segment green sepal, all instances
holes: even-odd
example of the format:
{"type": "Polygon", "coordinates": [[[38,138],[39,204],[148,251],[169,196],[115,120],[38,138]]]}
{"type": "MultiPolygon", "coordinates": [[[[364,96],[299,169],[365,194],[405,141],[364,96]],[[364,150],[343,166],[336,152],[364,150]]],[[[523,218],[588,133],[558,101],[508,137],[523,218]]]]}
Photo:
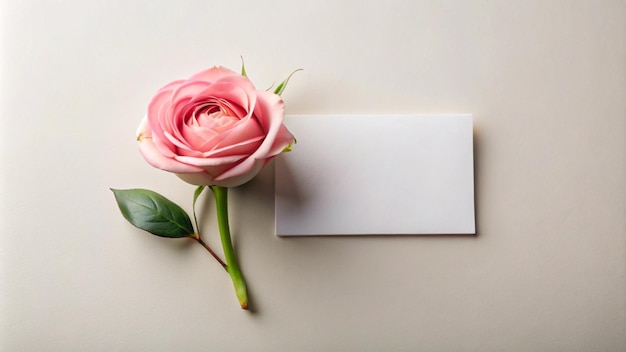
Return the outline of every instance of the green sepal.
{"type": "Polygon", "coordinates": [[[281,95],[284,91],[291,77],[297,72],[302,70],[303,69],[298,69],[294,71],[285,79],[285,80],[278,85],[274,91],[274,94],[281,95]]]}
{"type": "Polygon", "coordinates": [[[123,190],[111,189],[115,196],[119,208],[122,214],[131,224],[152,234],[160,237],[175,238],[188,237],[194,234],[193,226],[189,217],[185,211],[179,206],[158,193],[144,189],[133,189],[123,190]]]}
{"type": "Polygon", "coordinates": [[[297,140],[294,136],[293,141],[293,142],[287,145],[281,152],[282,153],[287,152],[291,152],[294,144],[297,144],[297,140]]]}
{"type": "Polygon", "coordinates": [[[193,207],[195,210],[195,205],[198,198],[205,188],[207,186],[199,186],[195,189],[193,199],[193,207]]]}
{"type": "Polygon", "coordinates": [[[245,77],[249,77],[247,75],[247,73],[245,69],[244,60],[243,56],[239,56],[241,57],[242,66],[241,64],[241,75],[245,77]]]}
{"type": "Polygon", "coordinates": [[[196,212],[195,208],[196,202],[198,198],[206,187],[206,186],[201,185],[203,186],[198,186],[194,192],[192,207],[194,220],[196,228],[196,230],[199,235],[200,231],[197,219],[196,212]]]}

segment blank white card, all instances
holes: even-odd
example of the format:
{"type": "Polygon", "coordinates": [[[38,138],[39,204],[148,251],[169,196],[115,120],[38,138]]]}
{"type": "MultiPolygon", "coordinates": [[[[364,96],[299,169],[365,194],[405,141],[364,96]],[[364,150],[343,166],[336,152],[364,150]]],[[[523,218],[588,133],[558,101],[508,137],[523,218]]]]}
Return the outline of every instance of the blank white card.
{"type": "Polygon", "coordinates": [[[427,234],[475,234],[473,163],[473,124],[471,115],[305,115],[286,117],[285,124],[298,140],[291,152],[283,154],[275,159],[275,198],[276,233],[280,236],[321,235],[394,235],[427,234]]]}

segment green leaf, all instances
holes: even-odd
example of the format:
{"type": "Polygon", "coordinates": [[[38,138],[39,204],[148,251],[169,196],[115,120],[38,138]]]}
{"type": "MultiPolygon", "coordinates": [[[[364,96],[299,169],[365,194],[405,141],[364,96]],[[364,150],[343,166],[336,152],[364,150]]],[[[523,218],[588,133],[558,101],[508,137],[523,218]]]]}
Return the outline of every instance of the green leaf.
{"type": "Polygon", "coordinates": [[[245,68],[243,56],[241,56],[240,55],[242,64],[241,71],[241,75],[245,77],[248,77],[245,68]]]}
{"type": "Polygon", "coordinates": [[[161,237],[175,238],[188,237],[194,234],[193,227],[189,217],[183,209],[171,201],[156,192],[144,189],[135,189],[123,190],[111,189],[115,196],[117,203],[122,214],[130,223],[139,228],[161,237]]]}
{"type": "Polygon", "coordinates": [[[196,202],[198,198],[205,188],[207,186],[198,186],[194,192],[193,201],[192,207],[194,220],[196,228],[196,230],[198,233],[199,235],[200,231],[199,226],[197,221],[196,212],[195,208],[196,202]]]}
{"type": "Polygon", "coordinates": [[[293,71],[285,80],[278,85],[274,91],[274,94],[281,95],[284,91],[290,78],[292,77],[292,75],[299,71],[303,70],[301,69],[296,69],[298,70],[293,71]]]}

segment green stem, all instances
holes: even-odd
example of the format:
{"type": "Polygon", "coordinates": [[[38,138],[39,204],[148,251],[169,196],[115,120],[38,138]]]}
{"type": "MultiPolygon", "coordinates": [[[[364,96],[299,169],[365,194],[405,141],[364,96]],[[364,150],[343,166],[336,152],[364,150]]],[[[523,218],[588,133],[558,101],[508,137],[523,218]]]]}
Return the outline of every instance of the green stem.
{"type": "Polygon", "coordinates": [[[239,267],[235,253],[233,249],[228,220],[228,207],[227,203],[228,193],[228,188],[217,186],[211,186],[215,196],[217,211],[217,217],[219,230],[227,266],[226,269],[230,275],[233,282],[234,288],[242,309],[248,309],[248,303],[247,290],[245,282],[239,267]]]}

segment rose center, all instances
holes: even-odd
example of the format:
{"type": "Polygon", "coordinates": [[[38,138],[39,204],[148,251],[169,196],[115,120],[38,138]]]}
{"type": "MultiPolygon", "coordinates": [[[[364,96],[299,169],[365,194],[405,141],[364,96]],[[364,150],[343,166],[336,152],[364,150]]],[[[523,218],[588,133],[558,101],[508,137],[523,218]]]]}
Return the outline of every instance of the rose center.
{"type": "Polygon", "coordinates": [[[241,120],[238,117],[234,116],[231,111],[222,105],[214,103],[208,103],[198,106],[194,111],[191,120],[191,126],[196,125],[202,129],[209,129],[219,133],[220,132],[227,130],[231,128],[241,120]]]}

